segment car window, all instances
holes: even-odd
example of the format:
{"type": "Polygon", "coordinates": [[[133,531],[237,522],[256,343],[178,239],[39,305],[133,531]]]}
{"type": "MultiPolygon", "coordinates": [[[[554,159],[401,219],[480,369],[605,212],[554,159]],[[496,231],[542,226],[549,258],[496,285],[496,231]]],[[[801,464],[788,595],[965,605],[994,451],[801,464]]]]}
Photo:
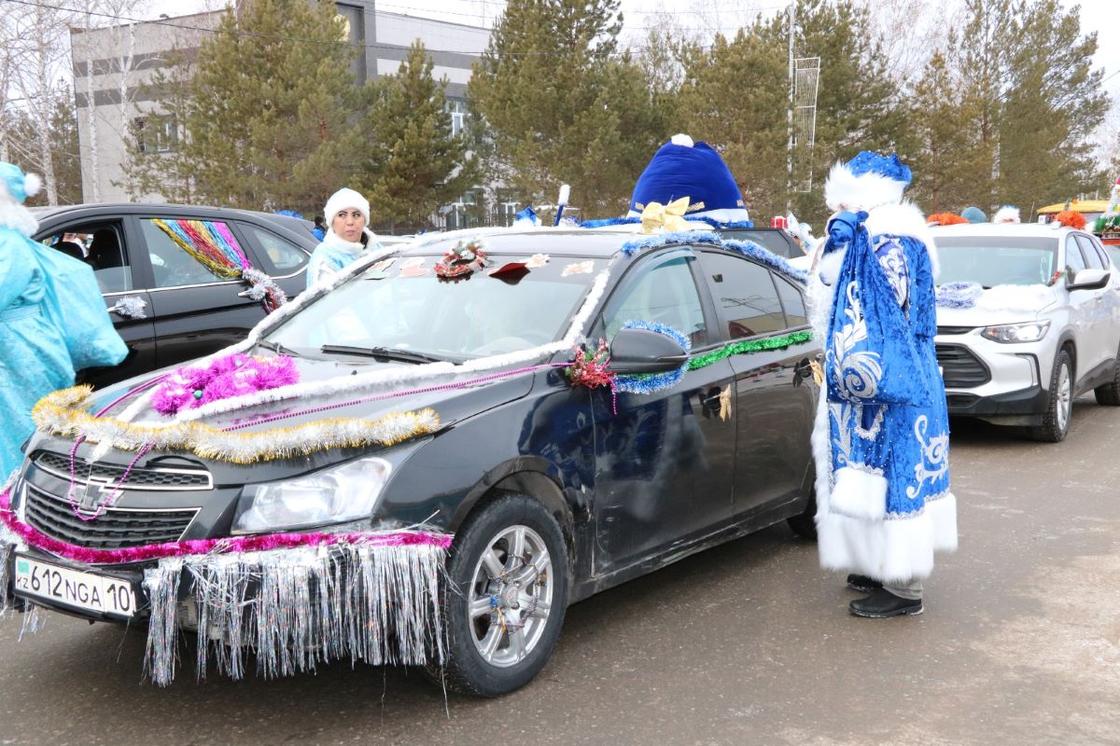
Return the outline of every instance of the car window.
{"type": "Polygon", "coordinates": [[[240,227],[252,235],[261,250],[257,255],[262,264],[262,269],[271,275],[286,275],[296,272],[308,262],[309,256],[293,244],[268,231],[247,223],[241,223],[240,227]]]}
{"type": "Polygon", "coordinates": [[[785,313],[787,327],[799,327],[808,325],[808,318],[803,295],[793,283],[778,275],[773,275],[780,299],[785,313]]]}
{"type": "Polygon", "coordinates": [[[132,275],[127,251],[119,224],[99,222],[69,226],[43,239],[42,243],[88,264],[93,270],[102,293],[122,292],[133,290],[132,275]]]}
{"type": "Polygon", "coordinates": [[[139,221],[151,262],[156,289],[221,282],[239,278],[241,269],[249,263],[236,239],[224,222],[168,218],[146,218],[139,221]]]}
{"type": "Polygon", "coordinates": [[[656,263],[639,269],[638,274],[627,277],[620,288],[612,295],[602,316],[601,326],[608,341],[629,321],[643,321],[660,323],[673,328],[689,337],[693,348],[708,344],[709,336],[700,299],[690,268],[691,256],[678,255],[671,258],[651,261],[656,263]]]}
{"type": "Polygon", "coordinates": [[[1084,259],[1077,245],[1072,236],[1066,239],[1066,266],[1072,270],[1074,274],[1086,268],[1084,259]]]}
{"type": "Polygon", "coordinates": [[[1075,238],[1081,249],[1083,257],[1088,268],[1097,269],[1102,269],[1106,266],[1101,260],[1092,244],[1088,236],[1080,235],[1076,235],[1075,238]]]}
{"type": "Polygon", "coordinates": [[[733,229],[719,231],[722,238],[733,240],[750,241],[758,244],[777,255],[788,258],[793,258],[805,255],[796,243],[779,229],[763,230],[753,229],[733,229]]]}
{"type": "Polygon", "coordinates": [[[771,333],[785,329],[787,325],[778,293],[769,270],[744,258],[720,253],[702,252],[701,261],[705,276],[717,305],[721,310],[731,339],[735,339],[771,333]]]}

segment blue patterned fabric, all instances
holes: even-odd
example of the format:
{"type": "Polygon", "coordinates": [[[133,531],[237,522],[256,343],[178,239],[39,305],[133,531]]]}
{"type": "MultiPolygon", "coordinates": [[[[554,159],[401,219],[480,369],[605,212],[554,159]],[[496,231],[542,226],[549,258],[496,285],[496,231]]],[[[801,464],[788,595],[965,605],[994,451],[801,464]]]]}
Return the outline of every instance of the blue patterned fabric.
{"type": "MultiPolygon", "coordinates": [[[[885,514],[888,519],[919,515],[927,502],[949,491],[948,449],[949,431],[944,389],[935,354],[936,311],[931,263],[925,246],[913,237],[869,236],[861,225],[845,256],[836,285],[836,298],[827,341],[825,362],[832,460],[834,470],[847,468],[887,480],[885,514]]],[[[833,495],[836,503],[850,496],[833,495]]]]}
{"type": "Polygon", "coordinates": [[[22,457],[19,448],[34,430],[31,415],[32,407],[41,397],[58,389],[73,385],[75,374],[63,332],[54,321],[46,303],[50,285],[37,256],[38,248],[30,239],[13,229],[0,227],[0,350],[0,423],[0,480],[18,467],[22,457]]]}

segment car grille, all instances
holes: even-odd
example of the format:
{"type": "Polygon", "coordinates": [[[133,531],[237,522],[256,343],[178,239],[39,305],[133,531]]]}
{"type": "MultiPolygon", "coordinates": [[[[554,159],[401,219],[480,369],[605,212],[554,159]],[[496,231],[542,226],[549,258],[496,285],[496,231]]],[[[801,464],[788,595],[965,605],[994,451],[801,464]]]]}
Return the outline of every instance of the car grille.
{"type": "MultiPolygon", "coordinates": [[[[209,471],[195,469],[151,468],[145,469],[133,468],[124,484],[116,485],[121,489],[166,490],[171,491],[208,490],[213,488],[213,482],[209,471]]],[[[84,484],[87,479],[115,484],[126,472],[128,467],[94,462],[92,466],[84,459],[74,458],[74,476],[78,482],[84,484]]],[[[69,455],[41,451],[35,458],[34,465],[65,479],[69,479],[71,467],[69,455]]]]}
{"type": "Polygon", "coordinates": [[[94,520],[84,521],[75,515],[67,500],[49,494],[28,484],[25,493],[25,516],[30,525],[47,535],[76,546],[99,549],[117,549],[180,540],[197,513],[197,508],[169,510],[151,510],[110,508],[94,520]]]}
{"type": "Polygon", "coordinates": [[[945,386],[949,388],[970,388],[982,385],[991,380],[991,374],[987,366],[966,347],[958,345],[936,345],[936,352],[937,360],[942,369],[945,386]]]}
{"type": "Polygon", "coordinates": [[[938,326],[936,331],[938,335],[958,335],[967,334],[977,327],[965,326],[938,326]]]}

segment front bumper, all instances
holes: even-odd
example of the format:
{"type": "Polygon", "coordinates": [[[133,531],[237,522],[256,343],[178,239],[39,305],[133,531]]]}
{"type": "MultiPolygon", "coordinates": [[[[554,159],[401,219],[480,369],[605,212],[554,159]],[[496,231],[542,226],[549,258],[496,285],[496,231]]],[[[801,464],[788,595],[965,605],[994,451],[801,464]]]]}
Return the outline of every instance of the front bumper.
{"type": "Polygon", "coordinates": [[[980,329],[976,328],[960,334],[939,334],[936,339],[939,360],[945,381],[948,408],[950,415],[986,419],[999,424],[1031,425],[1039,423],[1049,403],[1049,394],[1046,387],[1053,362],[1052,341],[1048,337],[1035,343],[1004,344],[991,341],[979,336],[980,329]]]}
{"type": "Polygon", "coordinates": [[[1040,417],[1044,414],[1049,403],[1049,393],[1037,385],[1023,390],[985,396],[979,396],[971,393],[947,392],[948,411],[950,415],[983,418],[1020,417],[1040,417]]]}

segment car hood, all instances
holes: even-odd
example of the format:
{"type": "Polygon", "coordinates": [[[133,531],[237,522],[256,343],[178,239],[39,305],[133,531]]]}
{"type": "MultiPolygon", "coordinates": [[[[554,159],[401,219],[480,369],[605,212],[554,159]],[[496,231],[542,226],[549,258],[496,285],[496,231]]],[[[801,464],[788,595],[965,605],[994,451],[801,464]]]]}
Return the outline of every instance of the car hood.
{"type": "Polygon", "coordinates": [[[1021,286],[999,286],[985,290],[977,289],[971,293],[955,296],[943,286],[938,293],[937,323],[938,327],[977,327],[1033,321],[1044,315],[1059,302],[1056,288],[1042,285],[1021,286]]]}

